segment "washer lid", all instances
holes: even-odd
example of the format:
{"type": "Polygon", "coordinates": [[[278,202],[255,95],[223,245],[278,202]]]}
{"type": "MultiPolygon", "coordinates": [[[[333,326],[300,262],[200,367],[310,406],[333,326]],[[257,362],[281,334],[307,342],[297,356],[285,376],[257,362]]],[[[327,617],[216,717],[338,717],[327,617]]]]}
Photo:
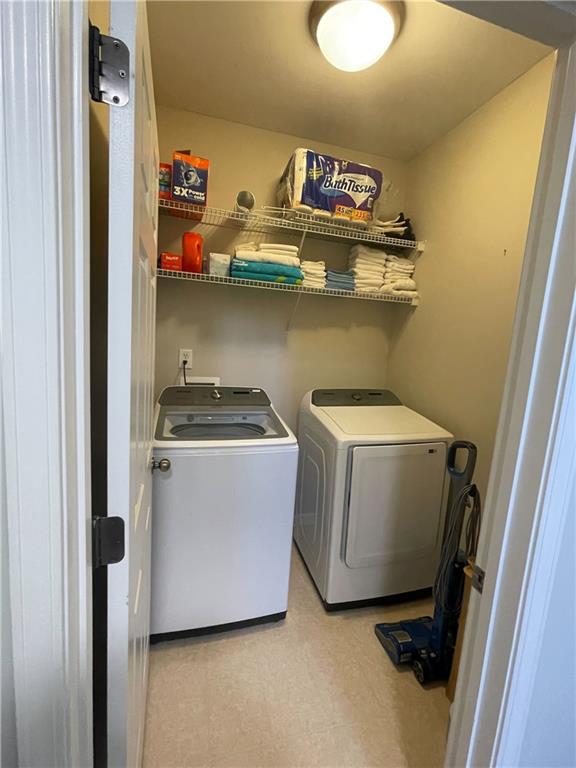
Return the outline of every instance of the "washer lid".
{"type": "Polygon", "coordinates": [[[364,436],[380,436],[384,440],[391,442],[408,436],[414,440],[423,439],[427,440],[438,438],[443,440],[452,438],[450,433],[414,411],[404,406],[398,405],[393,407],[385,406],[360,407],[348,406],[322,407],[318,409],[325,413],[334,423],[337,428],[347,435],[364,436]]]}

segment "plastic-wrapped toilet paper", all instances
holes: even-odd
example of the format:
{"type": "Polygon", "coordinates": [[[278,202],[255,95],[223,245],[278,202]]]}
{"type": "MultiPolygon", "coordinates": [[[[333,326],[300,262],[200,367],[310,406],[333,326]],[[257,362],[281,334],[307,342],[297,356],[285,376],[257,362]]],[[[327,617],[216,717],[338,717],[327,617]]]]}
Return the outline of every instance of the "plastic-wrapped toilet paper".
{"type": "Polygon", "coordinates": [[[280,180],[278,190],[278,205],[287,208],[300,208],[308,206],[316,212],[325,211],[330,215],[362,221],[370,221],[373,216],[374,205],[380,194],[383,182],[382,172],[370,166],[341,159],[299,147],[292,155],[280,180]]]}

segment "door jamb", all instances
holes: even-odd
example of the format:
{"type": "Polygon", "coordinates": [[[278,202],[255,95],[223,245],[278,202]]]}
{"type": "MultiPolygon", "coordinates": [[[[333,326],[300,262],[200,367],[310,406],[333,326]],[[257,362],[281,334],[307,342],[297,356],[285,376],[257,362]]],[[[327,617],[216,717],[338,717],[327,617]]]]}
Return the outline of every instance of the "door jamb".
{"type": "Polygon", "coordinates": [[[87,17],[85,4],[33,1],[0,3],[1,65],[0,183],[6,193],[0,197],[1,245],[0,312],[1,406],[3,411],[2,452],[7,520],[8,569],[11,617],[12,659],[1,659],[14,669],[13,701],[17,755],[19,765],[50,765],[74,768],[92,765],[91,550],[89,379],[89,270],[87,58],[87,17]]]}

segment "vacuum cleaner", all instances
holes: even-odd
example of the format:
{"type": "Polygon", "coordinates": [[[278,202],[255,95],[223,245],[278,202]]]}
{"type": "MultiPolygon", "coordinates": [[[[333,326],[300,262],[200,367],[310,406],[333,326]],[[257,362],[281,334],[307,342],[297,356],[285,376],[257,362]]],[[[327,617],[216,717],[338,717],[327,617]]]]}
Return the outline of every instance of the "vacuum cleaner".
{"type": "Polygon", "coordinates": [[[481,518],[481,503],[478,489],[472,482],[477,453],[476,445],[467,441],[456,441],[450,446],[447,457],[447,468],[451,481],[439,567],[433,589],[435,608],[433,617],[428,616],[392,623],[380,623],[375,626],[375,633],[394,665],[410,664],[417,679],[422,684],[437,680],[446,680],[449,676],[455,647],[465,581],[464,569],[470,559],[476,555],[481,518]],[[456,467],[456,458],[459,450],[468,452],[463,470],[456,467]]]}

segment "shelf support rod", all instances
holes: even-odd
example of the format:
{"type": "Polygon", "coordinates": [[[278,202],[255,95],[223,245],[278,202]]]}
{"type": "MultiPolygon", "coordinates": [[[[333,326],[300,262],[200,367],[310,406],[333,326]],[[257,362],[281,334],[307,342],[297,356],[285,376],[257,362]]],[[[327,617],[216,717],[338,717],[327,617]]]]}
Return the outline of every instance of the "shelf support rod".
{"type": "Polygon", "coordinates": [[[299,254],[301,260],[302,256],[305,239],[306,239],[307,231],[308,230],[304,229],[301,236],[300,240],[299,249],[299,254]]]}
{"type": "Polygon", "coordinates": [[[303,295],[303,292],[298,292],[297,297],[296,302],[295,302],[289,319],[286,328],[287,334],[292,328],[292,324],[299,306],[301,299],[303,295]]]}

